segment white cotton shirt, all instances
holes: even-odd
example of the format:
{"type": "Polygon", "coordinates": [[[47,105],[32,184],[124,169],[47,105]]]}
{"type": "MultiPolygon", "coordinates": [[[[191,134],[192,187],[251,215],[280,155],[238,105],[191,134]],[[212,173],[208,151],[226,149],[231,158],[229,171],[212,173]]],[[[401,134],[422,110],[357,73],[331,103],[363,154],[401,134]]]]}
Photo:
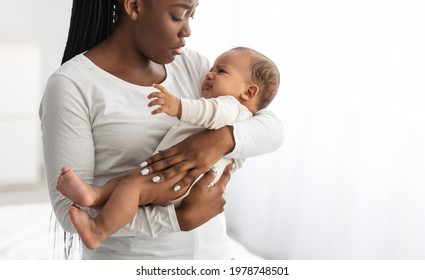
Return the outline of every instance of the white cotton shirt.
{"type": "MultiPolygon", "coordinates": [[[[97,186],[138,166],[139,162],[151,156],[166,133],[179,121],[164,114],[151,115],[147,95],[157,90],[151,87],[138,86],[119,79],[98,67],[82,54],[75,57],[63,65],[49,78],[40,107],[40,112],[44,158],[50,198],[56,218],[64,229],[69,232],[76,232],[68,216],[68,206],[72,203],[60,194],[54,187],[62,165],[70,166],[85,182],[97,186]]],[[[133,220],[94,250],[83,249],[83,259],[227,259],[231,257],[229,241],[227,237],[222,235],[215,237],[212,233],[217,229],[222,230],[225,226],[224,214],[220,214],[195,230],[184,232],[180,231],[173,204],[166,206],[141,207],[133,220]]],[[[270,111],[264,110],[249,120],[236,123],[234,127],[235,148],[228,157],[242,158],[271,152],[281,145],[283,134],[282,124],[270,111]]],[[[174,62],[165,65],[167,76],[162,85],[183,98],[196,99],[200,98],[201,82],[211,66],[206,58],[191,50],[185,49],[184,53],[176,58],[174,62]]]]}

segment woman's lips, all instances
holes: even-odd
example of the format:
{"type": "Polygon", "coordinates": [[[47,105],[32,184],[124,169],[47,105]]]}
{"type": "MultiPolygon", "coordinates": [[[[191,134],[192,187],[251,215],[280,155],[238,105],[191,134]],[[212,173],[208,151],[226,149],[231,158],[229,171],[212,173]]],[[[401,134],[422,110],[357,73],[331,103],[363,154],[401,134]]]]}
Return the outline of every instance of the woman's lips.
{"type": "Polygon", "coordinates": [[[184,46],[180,46],[182,47],[179,47],[172,49],[173,54],[176,55],[180,55],[184,52],[183,51],[184,46]]]}

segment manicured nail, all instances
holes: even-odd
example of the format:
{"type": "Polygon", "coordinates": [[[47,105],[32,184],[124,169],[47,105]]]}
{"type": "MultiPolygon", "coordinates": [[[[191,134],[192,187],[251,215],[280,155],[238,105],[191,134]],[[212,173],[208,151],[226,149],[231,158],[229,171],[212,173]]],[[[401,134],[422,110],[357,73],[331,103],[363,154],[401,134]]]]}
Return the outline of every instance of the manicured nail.
{"type": "Polygon", "coordinates": [[[145,168],[141,170],[141,174],[144,175],[150,174],[149,173],[149,169],[147,168],[145,168]]]}
{"type": "Polygon", "coordinates": [[[161,179],[160,178],[159,176],[156,176],[152,178],[152,182],[156,183],[157,182],[161,179]]]}
{"type": "Polygon", "coordinates": [[[215,173],[217,173],[218,169],[216,166],[214,166],[210,168],[210,172],[211,171],[215,173]]]}
{"type": "Polygon", "coordinates": [[[140,167],[143,168],[147,166],[149,164],[147,163],[149,162],[145,161],[141,163],[140,162],[140,167]]]}
{"type": "Polygon", "coordinates": [[[236,168],[236,164],[234,161],[232,164],[232,170],[233,172],[236,168]]]}
{"type": "Polygon", "coordinates": [[[181,186],[179,185],[177,185],[172,189],[176,192],[181,189],[181,186]]]}

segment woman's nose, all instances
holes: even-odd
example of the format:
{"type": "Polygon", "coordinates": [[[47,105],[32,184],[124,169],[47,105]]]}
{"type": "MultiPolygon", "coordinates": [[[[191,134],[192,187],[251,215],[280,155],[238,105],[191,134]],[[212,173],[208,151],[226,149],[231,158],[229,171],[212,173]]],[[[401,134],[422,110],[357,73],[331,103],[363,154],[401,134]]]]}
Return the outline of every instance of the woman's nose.
{"type": "Polygon", "coordinates": [[[190,37],[191,33],[190,25],[189,24],[189,20],[185,20],[183,25],[181,29],[179,34],[181,38],[182,37],[190,37]]]}

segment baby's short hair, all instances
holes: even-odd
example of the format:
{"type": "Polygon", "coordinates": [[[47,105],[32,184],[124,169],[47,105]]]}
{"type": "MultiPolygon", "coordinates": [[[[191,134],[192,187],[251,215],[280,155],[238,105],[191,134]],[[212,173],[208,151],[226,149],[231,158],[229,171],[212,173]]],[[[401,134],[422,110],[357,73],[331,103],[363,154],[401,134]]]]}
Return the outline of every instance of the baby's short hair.
{"type": "Polygon", "coordinates": [[[252,82],[258,85],[260,90],[260,94],[259,103],[257,106],[259,110],[266,108],[272,101],[276,95],[279,87],[280,81],[280,74],[277,65],[273,61],[263,54],[257,51],[250,48],[244,47],[238,47],[231,49],[233,50],[242,51],[249,54],[250,58],[251,72],[251,76],[252,82]]]}

